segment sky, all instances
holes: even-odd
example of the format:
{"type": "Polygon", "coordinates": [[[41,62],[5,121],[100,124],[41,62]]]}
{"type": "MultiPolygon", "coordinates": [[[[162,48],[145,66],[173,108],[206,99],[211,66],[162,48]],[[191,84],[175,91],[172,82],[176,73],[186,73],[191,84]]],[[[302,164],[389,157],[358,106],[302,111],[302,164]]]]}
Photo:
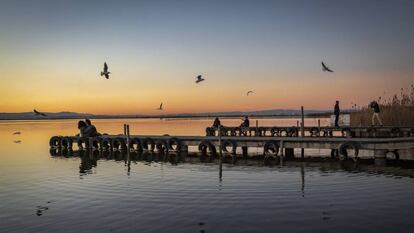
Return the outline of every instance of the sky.
{"type": "Polygon", "coordinates": [[[35,109],[46,112],[68,111],[101,114],[148,114],[159,113],[156,109],[161,102],[165,103],[163,113],[178,113],[224,111],[245,111],[267,109],[297,109],[303,106],[307,109],[331,109],[337,99],[343,108],[350,108],[352,102],[364,106],[371,100],[380,96],[387,98],[414,83],[414,1],[406,0],[387,1],[377,0],[337,1],[333,0],[239,1],[212,0],[166,1],[63,1],[59,0],[41,1],[0,0],[0,112],[26,112],[35,109]],[[104,61],[108,63],[111,75],[108,80],[100,76],[104,61]],[[321,61],[325,62],[335,73],[322,72],[321,61]],[[205,81],[195,85],[195,77],[200,74],[205,77],[205,81]],[[254,90],[254,94],[246,96],[248,90],[254,90]]]}

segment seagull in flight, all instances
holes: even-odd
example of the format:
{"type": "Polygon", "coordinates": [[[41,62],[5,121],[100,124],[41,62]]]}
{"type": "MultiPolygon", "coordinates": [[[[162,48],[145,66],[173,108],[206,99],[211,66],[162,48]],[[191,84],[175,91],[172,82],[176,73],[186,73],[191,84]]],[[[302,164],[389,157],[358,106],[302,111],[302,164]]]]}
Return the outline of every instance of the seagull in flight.
{"type": "Polygon", "coordinates": [[[201,82],[205,80],[202,76],[203,75],[199,75],[196,77],[196,81],[194,82],[198,83],[201,82]]]}
{"type": "Polygon", "coordinates": [[[105,76],[106,79],[109,79],[109,76],[110,72],[108,70],[108,66],[106,62],[104,64],[103,72],[101,72],[101,76],[105,76]]]}
{"type": "Polygon", "coordinates": [[[332,70],[324,64],[323,60],[321,63],[322,65],[322,70],[325,72],[335,72],[332,70]]]}
{"type": "Polygon", "coordinates": [[[249,96],[249,94],[253,94],[254,93],[251,89],[250,91],[248,91],[246,95],[249,96]]]}
{"type": "Polygon", "coordinates": [[[33,110],[36,116],[37,115],[38,115],[46,117],[47,115],[43,113],[39,112],[35,109],[33,110]]]}
{"type": "Polygon", "coordinates": [[[162,101],[159,107],[160,108],[155,109],[158,110],[163,110],[163,104],[162,101]]]}

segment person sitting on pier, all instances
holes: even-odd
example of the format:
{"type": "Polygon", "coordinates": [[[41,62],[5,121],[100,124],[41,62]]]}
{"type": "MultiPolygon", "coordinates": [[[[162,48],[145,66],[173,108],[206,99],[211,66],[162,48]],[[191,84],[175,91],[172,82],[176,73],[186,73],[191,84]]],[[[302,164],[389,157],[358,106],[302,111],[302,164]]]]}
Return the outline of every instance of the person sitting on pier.
{"type": "Polygon", "coordinates": [[[240,126],[241,127],[249,127],[250,123],[249,122],[248,116],[245,116],[244,120],[243,121],[240,126]]]}
{"type": "Polygon", "coordinates": [[[339,101],[337,100],[334,107],[335,123],[335,127],[339,127],[338,123],[339,119],[340,110],[339,105],[339,101]]]}
{"type": "Polygon", "coordinates": [[[221,123],[218,117],[215,118],[215,119],[212,127],[217,128],[222,125],[221,124],[221,123]]]}
{"type": "Polygon", "coordinates": [[[85,122],[87,126],[85,130],[85,134],[89,136],[87,137],[91,137],[100,136],[100,135],[97,131],[96,127],[93,125],[92,124],[90,120],[89,119],[85,119],[85,122]]]}
{"type": "Polygon", "coordinates": [[[75,136],[85,137],[85,131],[87,127],[86,123],[83,121],[79,121],[78,124],[78,128],[80,131],[80,133],[75,136]]]}
{"type": "Polygon", "coordinates": [[[372,126],[376,125],[375,124],[375,118],[376,118],[380,125],[381,126],[383,126],[383,124],[381,120],[379,115],[380,111],[380,108],[378,103],[375,100],[371,102],[369,106],[370,106],[370,107],[373,111],[372,122],[372,126]]]}

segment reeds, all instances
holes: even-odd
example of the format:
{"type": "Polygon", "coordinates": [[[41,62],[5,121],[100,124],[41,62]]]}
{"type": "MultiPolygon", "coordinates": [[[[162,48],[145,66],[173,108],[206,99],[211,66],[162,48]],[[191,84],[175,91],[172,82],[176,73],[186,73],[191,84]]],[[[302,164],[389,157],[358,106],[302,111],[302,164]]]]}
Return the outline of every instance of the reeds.
{"type": "MultiPolygon", "coordinates": [[[[377,100],[380,106],[381,111],[380,116],[385,126],[392,126],[396,125],[401,126],[414,126],[414,86],[412,83],[411,87],[406,90],[403,88],[401,88],[400,93],[392,96],[391,98],[385,99],[380,96],[377,100]]],[[[371,108],[367,105],[368,106],[357,109],[355,107],[354,110],[351,114],[351,126],[367,126],[371,125],[371,120],[373,112],[371,108]]]]}

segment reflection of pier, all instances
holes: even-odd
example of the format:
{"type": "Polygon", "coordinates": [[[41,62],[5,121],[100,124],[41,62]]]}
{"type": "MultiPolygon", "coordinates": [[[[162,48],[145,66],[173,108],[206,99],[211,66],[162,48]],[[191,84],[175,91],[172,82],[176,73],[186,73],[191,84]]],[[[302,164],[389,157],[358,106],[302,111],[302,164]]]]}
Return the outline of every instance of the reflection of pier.
{"type": "MultiPolygon", "coordinates": [[[[136,163],[167,163],[173,165],[181,163],[194,164],[217,164],[219,168],[219,178],[222,179],[222,162],[225,164],[230,163],[237,166],[262,167],[264,166],[269,167],[276,165],[284,167],[292,167],[297,168],[300,174],[302,195],[305,191],[305,170],[314,170],[325,173],[329,173],[341,171],[343,172],[375,174],[381,174],[402,177],[414,177],[414,163],[405,163],[399,162],[391,163],[387,166],[373,163],[366,161],[361,161],[357,163],[350,161],[343,161],[339,163],[332,160],[313,158],[308,158],[302,159],[298,158],[285,160],[282,165],[276,160],[266,161],[258,159],[239,159],[236,161],[226,156],[221,160],[208,155],[201,156],[197,153],[169,153],[169,154],[153,152],[138,152],[116,151],[86,150],[74,151],[61,148],[51,148],[50,153],[53,158],[59,158],[63,159],[76,157],[80,157],[80,173],[85,174],[91,173],[91,169],[97,166],[97,161],[102,160],[118,162],[123,161],[127,167],[127,174],[131,169],[131,162],[136,163]]],[[[283,168],[280,172],[284,172],[283,168]]]]}

